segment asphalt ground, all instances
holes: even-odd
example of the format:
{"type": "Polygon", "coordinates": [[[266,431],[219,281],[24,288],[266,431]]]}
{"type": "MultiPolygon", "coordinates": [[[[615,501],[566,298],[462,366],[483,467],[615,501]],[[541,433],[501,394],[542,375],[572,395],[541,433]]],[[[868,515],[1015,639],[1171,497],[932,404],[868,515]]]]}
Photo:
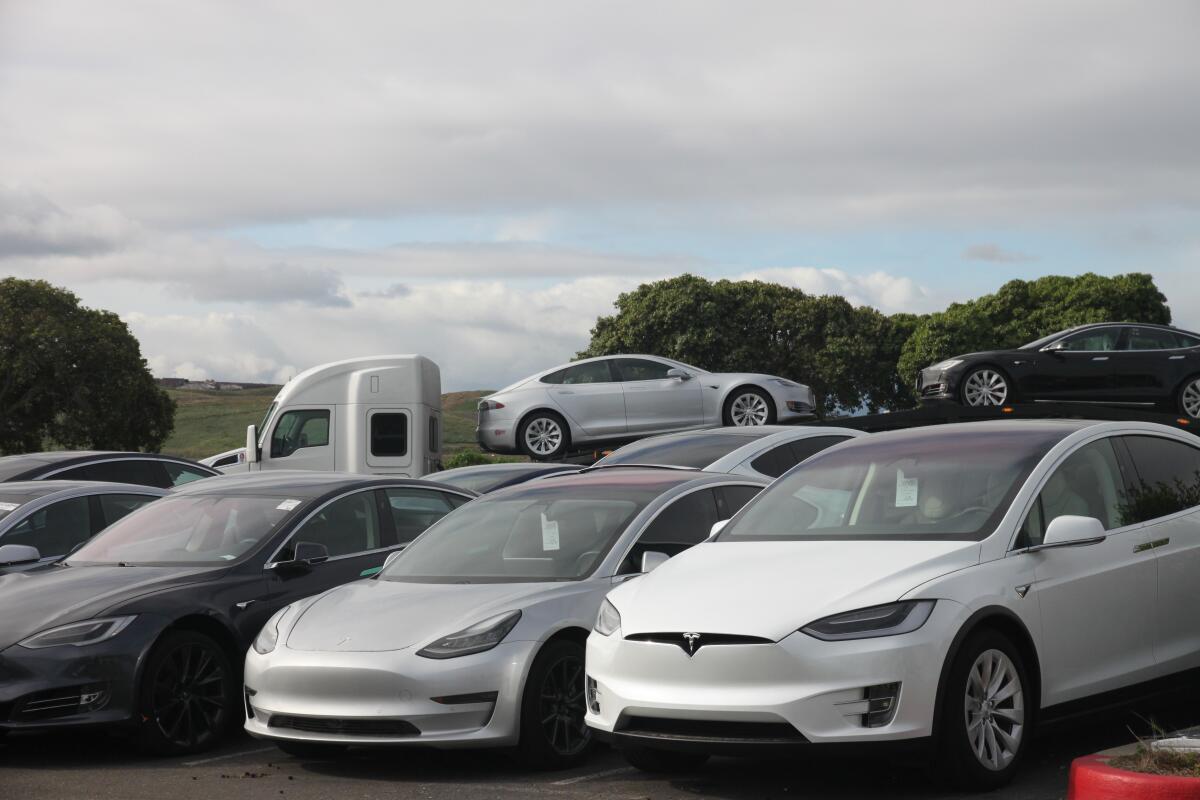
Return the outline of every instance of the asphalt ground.
{"type": "MultiPolygon", "coordinates": [[[[584,766],[565,772],[531,772],[499,751],[439,751],[414,748],[352,751],[334,761],[309,761],[287,756],[268,743],[239,734],[219,749],[201,755],[177,758],[146,758],[135,753],[124,739],[100,733],[63,733],[10,737],[0,748],[0,797],[4,800],[60,800],[70,798],[185,800],[416,798],[435,800],[536,797],[555,798],[774,798],[946,798],[970,796],[939,788],[923,765],[913,761],[801,753],[776,761],[716,758],[696,772],[671,776],[649,776],[628,766],[617,752],[600,747],[584,766]]],[[[1035,738],[1022,772],[1008,788],[985,795],[990,800],[1049,800],[1065,797],[1069,764],[1074,757],[1130,743],[1152,732],[1152,724],[1171,731],[1200,722],[1200,699],[1175,697],[1043,728],[1035,738]]]]}

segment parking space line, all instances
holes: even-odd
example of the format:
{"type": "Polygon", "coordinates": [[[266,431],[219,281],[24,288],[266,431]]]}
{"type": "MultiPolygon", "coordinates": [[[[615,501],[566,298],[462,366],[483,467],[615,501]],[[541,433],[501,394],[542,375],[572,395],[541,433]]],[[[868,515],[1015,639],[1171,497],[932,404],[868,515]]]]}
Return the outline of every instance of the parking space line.
{"type": "Polygon", "coordinates": [[[570,778],[553,782],[552,785],[559,786],[565,786],[600,778],[634,771],[635,767],[627,766],[570,778]]]}
{"type": "Polygon", "coordinates": [[[267,752],[276,749],[273,745],[248,751],[243,751],[187,762],[183,762],[183,766],[188,766],[190,767],[243,756],[267,752]]]}

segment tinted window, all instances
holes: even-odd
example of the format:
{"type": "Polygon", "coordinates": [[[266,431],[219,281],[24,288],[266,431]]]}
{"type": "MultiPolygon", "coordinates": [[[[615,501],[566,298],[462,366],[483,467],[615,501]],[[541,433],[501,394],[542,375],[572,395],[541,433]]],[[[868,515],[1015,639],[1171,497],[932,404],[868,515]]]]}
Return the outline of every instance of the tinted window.
{"type": "Polygon", "coordinates": [[[751,462],[751,468],[764,475],[774,478],[783,474],[794,466],[820,451],[850,438],[843,436],[818,436],[785,443],[767,451],[751,462]]]}
{"type": "Polygon", "coordinates": [[[408,451],[408,415],[403,413],[375,413],[371,415],[370,430],[370,444],[372,456],[389,457],[397,457],[406,455],[408,451]]]}
{"type": "Polygon", "coordinates": [[[1179,347],[1188,348],[1200,346],[1200,337],[1194,336],[1190,334],[1186,334],[1181,332],[1176,332],[1176,335],[1179,341],[1179,347]]]}
{"type": "Polygon", "coordinates": [[[186,465],[173,462],[162,462],[164,468],[171,482],[171,486],[178,486],[198,480],[211,477],[210,473],[186,465]]]}
{"type": "Polygon", "coordinates": [[[157,499],[156,497],[143,495],[121,494],[105,494],[98,496],[103,518],[102,525],[110,525],[142,506],[157,499]]]}
{"type": "Polygon", "coordinates": [[[1129,436],[1123,438],[1131,456],[1137,473],[1132,482],[1127,516],[1132,523],[1164,516],[1200,505],[1200,449],[1177,441],[1152,436],[1129,436]]]}
{"type": "Polygon", "coordinates": [[[648,551],[660,552],[673,556],[708,538],[713,524],[718,520],[716,501],[712,490],[705,488],[681,497],[663,509],[638,538],[618,568],[618,574],[633,574],[641,572],[642,555],[648,551]]]}
{"type": "Polygon", "coordinates": [[[213,462],[213,467],[216,468],[240,464],[242,459],[240,454],[234,454],[218,459],[213,462]]]}
{"type": "Polygon", "coordinates": [[[287,561],[293,558],[293,546],[297,541],[324,545],[330,557],[336,557],[378,549],[383,546],[374,491],[360,491],[335,500],[325,506],[306,522],[290,537],[288,545],[275,557],[275,561],[287,561]]]}
{"type": "Polygon", "coordinates": [[[440,442],[439,438],[440,432],[439,419],[436,417],[431,417],[429,421],[429,451],[434,454],[440,450],[440,442]]]}
{"type": "Polygon", "coordinates": [[[147,459],[120,459],[76,467],[53,475],[53,479],[72,480],[88,480],[129,483],[164,488],[169,488],[173,485],[161,462],[147,459]]]}
{"type": "Polygon", "coordinates": [[[21,505],[43,496],[43,493],[21,493],[19,494],[6,491],[0,493],[0,520],[17,511],[21,505]]]}
{"type": "Polygon", "coordinates": [[[605,383],[613,381],[609,360],[601,360],[564,368],[541,378],[542,383],[561,384],[605,383]]]}
{"type": "Polygon", "coordinates": [[[668,378],[667,372],[672,369],[672,365],[644,359],[617,359],[616,364],[622,381],[634,381],[659,380],[668,378]]]}
{"type": "Polygon", "coordinates": [[[841,539],[928,539],[981,540],[991,533],[1032,468],[1062,435],[1061,429],[1020,429],[1010,424],[982,429],[945,432],[922,430],[908,434],[865,437],[815,455],[779,479],[718,536],[720,540],[841,539]]]}
{"type": "Polygon", "coordinates": [[[404,488],[386,489],[386,495],[399,543],[404,544],[409,542],[431,525],[454,509],[447,494],[438,491],[404,488]]]}
{"type": "Polygon", "coordinates": [[[718,510],[718,519],[722,520],[730,518],[761,491],[762,487],[754,486],[724,486],[715,488],[715,493],[718,510]]]}
{"type": "Polygon", "coordinates": [[[57,502],[32,514],[0,538],[0,545],[17,544],[35,547],[43,558],[64,555],[81,542],[87,541],[92,536],[92,522],[89,510],[88,498],[80,497],[57,502]]]}
{"type": "Polygon", "coordinates": [[[1180,346],[1179,339],[1174,332],[1150,328],[1129,327],[1123,350],[1150,350],[1173,349],[1180,346]]]}
{"type": "Polygon", "coordinates": [[[700,433],[648,438],[624,446],[602,459],[597,465],[624,464],[649,464],[703,469],[734,450],[770,433],[766,432],[756,433],[751,430],[744,435],[740,433],[700,433]]]}
{"type": "Polygon", "coordinates": [[[329,410],[292,410],[281,415],[273,431],[271,441],[271,458],[280,458],[289,456],[298,449],[306,447],[315,447],[328,445],[329,426],[329,410]]]}
{"type": "Polygon", "coordinates": [[[1110,439],[1104,439],[1084,446],[1067,458],[1050,476],[1041,490],[1023,525],[1015,546],[1019,548],[1041,544],[1044,539],[1046,529],[1056,517],[1066,515],[1093,517],[1099,519],[1107,531],[1129,523],[1124,480],[1110,439]]]}
{"type": "Polygon", "coordinates": [[[1069,351],[1111,351],[1116,349],[1120,334],[1120,328],[1115,326],[1089,330],[1070,336],[1063,340],[1064,350],[1069,351]]]}

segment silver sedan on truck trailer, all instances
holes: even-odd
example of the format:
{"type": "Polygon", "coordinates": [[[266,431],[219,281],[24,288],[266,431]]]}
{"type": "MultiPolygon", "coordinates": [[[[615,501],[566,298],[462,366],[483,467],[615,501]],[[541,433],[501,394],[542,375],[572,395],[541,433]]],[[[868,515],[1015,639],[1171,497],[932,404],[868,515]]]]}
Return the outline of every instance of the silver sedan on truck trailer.
{"type": "Polygon", "coordinates": [[[714,373],[667,358],[645,355],[616,355],[580,360],[535,374],[482,399],[478,406],[476,438],[483,449],[503,453],[522,453],[538,460],[558,459],[574,449],[629,441],[649,435],[716,426],[759,426],[799,420],[813,416],[816,397],[808,386],[780,377],[750,373],[714,373]]]}

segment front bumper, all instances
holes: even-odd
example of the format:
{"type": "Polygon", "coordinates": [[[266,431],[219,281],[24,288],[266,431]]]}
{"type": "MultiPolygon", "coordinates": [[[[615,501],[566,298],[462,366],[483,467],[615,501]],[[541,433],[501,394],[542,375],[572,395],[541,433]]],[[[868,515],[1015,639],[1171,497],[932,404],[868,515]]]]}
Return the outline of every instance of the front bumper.
{"type": "Polygon", "coordinates": [[[246,729],[253,736],[266,739],[357,745],[413,745],[446,748],[514,745],[518,739],[521,698],[525,678],[539,645],[535,641],[505,642],[487,652],[450,659],[429,659],[417,656],[414,649],[377,652],[315,652],[291,650],[283,646],[264,656],[250,649],[245,663],[246,729]]]}
{"type": "Polygon", "coordinates": [[[935,370],[927,368],[918,373],[914,388],[918,402],[958,401],[958,384],[960,376],[957,370],[935,370]]]}
{"type": "Polygon", "coordinates": [[[30,649],[14,645],[0,652],[0,731],[42,730],[80,726],[124,724],[133,720],[137,703],[137,677],[149,649],[167,622],[148,615],[139,615],[126,629],[112,639],[98,644],[79,647],[68,645],[39,649],[30,649]]]}
{"type": "Polygon", "coordinates": [[[803,385],[796,387],[785,387],[772,384],[768,389],[774,401],[777,422],[784,423],[812,418],[815,414],[815,396],[811,388],[803,385]]]}
{"type": "Polygon", "coordinates": [[[955,617],[954,604],[940,600],[928,622],[918,631],[900,636],[828,643],[797,632],[776,643],[701,646],[691,658],[677,645],[624,640],[619,631],[609,638],[592,633],[586,650],[590,698],[586,724],[618,744],[636,744],[723,752],[731,749],[771,749],[788,744],[878,743],[925,739],[932,734],[937,683],[950,638],[941,634],[955,617]],[[892,719],[878,728],[865,725],[865,689],[899,682],[900,686],[892,719]]]}

